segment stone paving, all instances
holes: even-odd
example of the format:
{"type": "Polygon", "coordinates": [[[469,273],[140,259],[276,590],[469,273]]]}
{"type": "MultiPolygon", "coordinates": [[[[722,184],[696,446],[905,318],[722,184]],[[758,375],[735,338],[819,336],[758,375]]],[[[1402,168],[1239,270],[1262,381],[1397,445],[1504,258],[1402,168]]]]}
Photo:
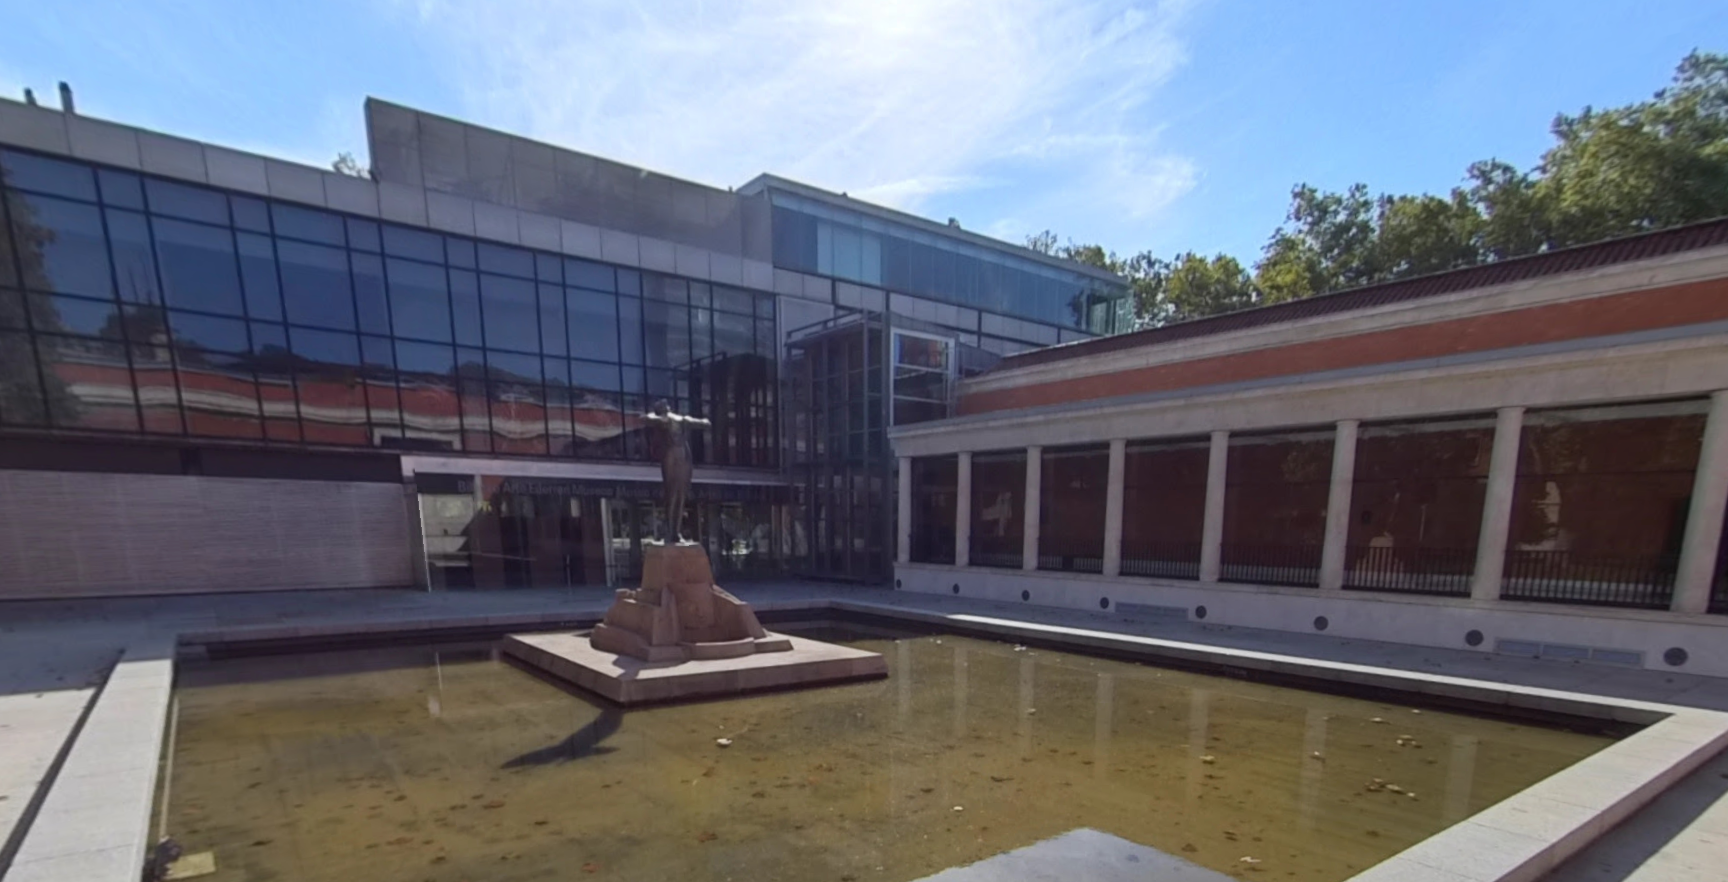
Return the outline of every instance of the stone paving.
{"type": "MultiPolygon", "coordinates": [[[[150,659],[179,636],[303,637],[328,629],[524,626],[601,613],[612,596],[600,588],[487,592],[340,591],[0,603],[0,819],[0,877],[7,882],[91,878],[82,862],[136,858],[99,835],[81,836],[71,844],[19,825],[20,818],[78,818],[89,789],[73,788],[44,800],[38,785],[53,768],[67,781],[113,772],[90,751],[64,749],[81,721],[95,746],[118,749],[110,731],[130,732],[153,757],[156,744],[118,716],[149,709],[155,699],[123,694],[112,713],[84,715],[96,687],[127,649],[150,659]]],[[[816,583],[768,583],[728,586],[762,610],[826,599],[846,599],[922,610],[1012,618],[1233,648],[1728,711],[1728,679],[1328,637],[1208,625],[1160,616],[1083,611],[816,583]]],[[[1728,757],[1718,757],[1617,829],[1549,875],[1555,881],[1717,878],[1728,825],[1728,757]]],[[[119,838],[136,840],[138,794],[125,789],[128,816],[119,838]]],[[[140,679],[128,674],[107,689],[140,679]]],[[[154,779],[147,768],[133,781],[154,779]]]]}

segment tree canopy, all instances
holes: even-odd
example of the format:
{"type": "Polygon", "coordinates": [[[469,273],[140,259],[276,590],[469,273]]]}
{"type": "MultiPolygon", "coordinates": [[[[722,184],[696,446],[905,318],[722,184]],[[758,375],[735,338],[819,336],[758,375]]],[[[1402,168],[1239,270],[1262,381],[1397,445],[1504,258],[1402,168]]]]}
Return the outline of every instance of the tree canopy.
{"type": "Polygon", "coordinates": [[[1125,258],[1096,245],[1062,244],[1049,230],[1027,240],[1030,248],[1112,270],[1129,280],[1141,324],[1163,324],[1650,231],[1728,215],[1728,55],[1694,52],[1681,61],[1670,84],[1648,100],[1620,107],[1557,115],[1550,126],[1555,142],[1529,170],[1494,158],[1470,164],[1461,184],[1444,195],[1373,194],[1365,183],[1337,192],[1324,191],[1305,183],[1294,186],[1286,221],[1273,232],[1251,271],[1234,257],[1183,252],[1166,259],[1146,250],[1125,258]]]}

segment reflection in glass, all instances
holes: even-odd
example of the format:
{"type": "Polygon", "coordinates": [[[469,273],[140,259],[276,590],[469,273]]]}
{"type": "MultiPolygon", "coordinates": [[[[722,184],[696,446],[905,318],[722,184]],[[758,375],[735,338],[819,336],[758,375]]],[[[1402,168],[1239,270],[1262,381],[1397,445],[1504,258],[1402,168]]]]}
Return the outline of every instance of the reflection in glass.
{"type": "Polygon", "coordinates": [[[45,424],[47,419],[42,382],[29,338],[25,333],[0,330],[0,421],[16,425],[37,426],[45,424]]]}
{"type": "Polygon", "coordinates": [[[48,420],[54,427],[63,428],[137,432],[138,416],[124,345],[116,340],[38,334],[36,347],[44,381],[48,420]]]}
{"type": "Polygon", "coordinates": [[[449,294],[445,270],[441,267],[392,258],[386,261],[394,332],[399,337],[449,342],[451,335],[449,294]]]}
{"type": "Polygon", "coordinates": [[[157,219],[154,224],[160,272],[168,303],[174,307],[235,315],[244,314],[232,234],[226,229],[166,219],[157,219]]]}
{"type": "Polygon", "coordinates": [[[359,353],[357,339],[351,334],[294,328],[289,332],[294,354],[296,391],[304,437],[307,442],[369,446],[373,443],[368,432],[365,394],[359,372],[359,353]]]}
{"type": "Polygon", "coordinates": [[[174,346],[188,433],[195,436],[253,439],[262,437],[261,416],[255,380],[248,355],[202,347],[177,337],[174,346]]]}
{"type": "Polygon", "coordinates": [[[355,328],[354,312],[346,252],[339,249],[281,239],[278,243],[278,256],[289,323],[348,330],[355,328]]]}
{"type": "Polygon", "coordinates": [[[94,206],[30,194],[14,193],[7,199],[18,250],[22,258],[22,281],[25,287],[37,290],[97,297],[112,296],[112,282],[100,211],[94,206]]]}

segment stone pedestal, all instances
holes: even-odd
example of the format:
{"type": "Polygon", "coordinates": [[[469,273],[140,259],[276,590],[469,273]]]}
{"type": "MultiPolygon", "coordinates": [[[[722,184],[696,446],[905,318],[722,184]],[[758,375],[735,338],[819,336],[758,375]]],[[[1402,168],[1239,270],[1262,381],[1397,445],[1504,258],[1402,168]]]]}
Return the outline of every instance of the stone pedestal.
{"type": "Polygon", "coordinates": [[[712,583],[713,577],[706,551],[698,545],[645,546],[641,588],[618,590],[615,602],[589,638],[594,649],[654,662],[676,662],[697,659],[735,658],[759,653],[791,650],[791,642],[783,636],[768,633],[760,624],[748,605],[712,583]]]}
{"type": "Polygon", "coordinates": [[[623,705],[729,697],[755,691],[804,687],[887,676],[886,663],[879,654],[860,649],[772,633],[763,629],[748,605],[714,585],[705,550],[695,545],[646,546],[642,588],[619,590],[616,601],[590,635],[569,632],[507,635],[503,652],[526,664],[623,705]]]}

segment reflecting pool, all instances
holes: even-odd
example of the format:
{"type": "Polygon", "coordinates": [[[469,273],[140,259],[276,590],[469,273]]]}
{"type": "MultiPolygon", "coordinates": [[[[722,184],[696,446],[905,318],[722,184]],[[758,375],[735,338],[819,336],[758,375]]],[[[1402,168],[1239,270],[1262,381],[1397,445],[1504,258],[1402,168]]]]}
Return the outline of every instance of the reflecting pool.
{"type": "Polygon", "coordinates": [[[1244,879],[1340,880],[1606,746],[1606,737],[953,636],[873,636],[850,631],[839,638],[885,654],[891,672],[885,681],[618,712],[502,660],[489,644],[390,648],[237,658],[181,664],[176,693],[176,720],[158,809],[188,854],[213,850],[218,870],[209,880],[432,882],[562,879],[912,880],[1084,827],[1095,828],[1244,879]]]}

